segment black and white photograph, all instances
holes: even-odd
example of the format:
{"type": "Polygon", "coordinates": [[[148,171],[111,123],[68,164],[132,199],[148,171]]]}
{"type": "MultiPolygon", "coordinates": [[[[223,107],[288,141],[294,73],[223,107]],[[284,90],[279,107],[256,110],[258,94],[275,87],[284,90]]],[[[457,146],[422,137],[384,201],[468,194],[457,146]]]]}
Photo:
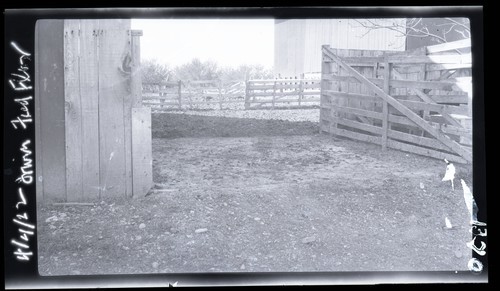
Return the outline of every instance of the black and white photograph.
{"type": "MultiPolygon", "coordinates": [[[[473,150],[473,102],[475,95],[474,54],[481,53],[468,17],[419,17],[413,12],[410,17],[263,17],[195,17],[65,18],[37,19],[34,31],[34,51],[29,54],[17,43],[5,44],[34,69],[33,99],[16,99],[16,110],[29,103],[34,110],[29,124],[20,119],[7,125],[15,127],[33,126],[33,177],[19,176],[18,185],[32,178],[36,193],[36,256],[38,272],[41,277],[103,275],[307,272],[482,272],[482,262],[476,258],[486,256],[486,223],[476,202],[473,150]]],[[[11,78],[13,89],[26,84],[11,78]]],[[[26,141],[16,155],[27,153],[26,141]]],[[[11,247],[22,248],[23,241],[18,239],[11,247]]]]}

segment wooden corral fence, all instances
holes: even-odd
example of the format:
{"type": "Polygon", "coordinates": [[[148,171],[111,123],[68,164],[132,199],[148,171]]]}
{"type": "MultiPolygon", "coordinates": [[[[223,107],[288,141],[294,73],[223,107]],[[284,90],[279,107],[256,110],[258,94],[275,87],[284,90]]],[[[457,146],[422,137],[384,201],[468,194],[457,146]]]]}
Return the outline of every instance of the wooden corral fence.
{"type": "Polygon", "coordinates": [[[140,66],[140,37],[143,32],[131,30],[130,20],[112,19],[72,20],[41,20],[37,22],[35,33],[35,95],[37,202],[97,202],[145,195],[152,185],[151,109],[142,106],[140,66]]]}
{"type": "Polygon", "coordinates": [[[245,109],[255,109],[274,108],[278,106],[286,104],[287,107],[310,105],[319,105],[320,99],[320,91],[321,83],[319,79],[276,79],[274,80],[249,80],[246,84],[245,105],[245,109]]]}
{"type": "Polygon", "coordinates": [[[320,79],[266,79],[242,81],[228,81],[224,82],[216,80],[182,81],[155,83],[142,83],[143,105],[150,107],[154,111],[158,111],[186,109],[224,109],[227,104],[240,105],[238,109],[266,109],[280,107],[309,106],[314,105],[319,106],[320,100],[320,79]]]}
{"type": "Polygon", "coordinates": [[[179,109],[192,109],[199,108],[203,109],[217,107],[222,110],[225,104],[238,103],[243,104],[245,93],[245,83],[238,81],[201,80],[195,81],[180,81],[156,83],[142,83],[143,105],[150,107],[156,111],[179,109]]]}
{"type": "Polygon", "coordinates": [[[395,53],[373,52],[369,57],[359,50],[354,57],[351,51],[333,49],[327,46],[322,46],[322,74],[320,124],[320,131],[359,140],[379,144],[384,148],[388,147],[431,157],[462,163],[472,163],[472,100],[470,39],[430,46],[410,51],[395,53]]]}

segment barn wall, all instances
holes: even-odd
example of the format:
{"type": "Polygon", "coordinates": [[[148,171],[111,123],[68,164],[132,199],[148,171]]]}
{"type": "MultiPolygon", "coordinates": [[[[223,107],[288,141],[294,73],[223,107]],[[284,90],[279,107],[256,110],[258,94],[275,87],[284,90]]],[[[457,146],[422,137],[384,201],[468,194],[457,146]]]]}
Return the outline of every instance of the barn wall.
{"type": "Polygon", "coordinates": [[[303,70],[303,65],[304,61],[303,59],[305,44],[304,40],[305,34],[305,27],[302,20],[288,20],[286,21],[276,21],[275,24],[275,68],[280,68],[277,72],[283,77],[298,76],[303,70]]]}
{"type": "MultiPolygon", "coordinates": [[[[329,45],[333,48],[346,49],[380,50],[389,51],[405,51],[405,38],[400,36],[397,32],[389,30],[368,30],[352,19],[292,19],[294,20],[280,21],[275,23],[275,72],[284,76],[298,76],[303,73],[321,72],[321,45],[329,45]]],[[[388,19],[387,22],[404,22],[404,19],[388,19]]]]}
{"type": "MultiPolygon", "coordinates": [[[[138,196],[146,193],[137,193],[151,186],[152,167],[149,154],[140,160],[138,175],[134,180],[133,143],[132,131],[141,136],[141,149],[151,151],[151,139],[140,130],[150,131],[150,120],[145,118],[132,130],[133,108],[141,106],[141,100],[136,100],[140,95],[140,87],[135,83],[140,82],[140,57],[132,54],[139,54],[138,43],[140,34],[130,30],[130,20],[83,20],[74,19],[56,22],[60,29],[53,31],[40,28],[37,33],[40,40],[53,33],[60,41],[58,46],[52,42],[38,48],[39,55],[51,55],[58,51],[57,60],[61,66],[59,73],[58,88],[62,88],[53,102],[54,97],[42,94],[38,96],[41,101],[38,134],[42,143],[42,152],[47,149],[47,131],[52,129],[59,122],[63,126],[58,135],[49,142],[57,144],[57,151],[65,157],[55,163],[42,154],[40,161],[45,181],[57,180],[60,186],[53,191],[48,191],[44,183],[41,194],[44,201],[82,202],[117,199],[138,196]],[[45,116],[52,113],[53,108],[44,108],[45,104],[51,105],[57,103],[57,120],[52,116],[44,121],[45,116]],[[56,175],[43,168],[56,166],[60,170],[56,175]],[[134,187],[133,180],[140,184],[134,187]]],[[[51,74],[48,70],[41,70],[36,77],[42,80],[51,74]]],[[[40,68],[51,68],[52,63],[40,58],[40,68]]],[[[142,110],[143,115],[149,111],[142,110]]],[[[57,25],[50,21],[49,25],[57,25]]]]}

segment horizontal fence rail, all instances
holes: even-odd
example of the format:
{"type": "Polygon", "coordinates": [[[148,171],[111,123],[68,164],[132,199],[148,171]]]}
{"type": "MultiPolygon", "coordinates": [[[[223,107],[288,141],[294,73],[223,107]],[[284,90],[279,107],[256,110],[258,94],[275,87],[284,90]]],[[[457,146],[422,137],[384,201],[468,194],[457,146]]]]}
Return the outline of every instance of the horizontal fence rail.
{"type": "Polygon", "coordinates": [[[291,108],[295,106],[320,106],[320,79],[263,79],[261,80],[235,81],[204,80],[151,83],[142,83],[142,91],[143,105],[150,107],[155,111],[194,109],[266,109],[282,107],[291,108]]]}
{"type": "Polygon", "coordinates": [[[320,126],[321,131],[353,139],[379,144],[384,148],[388,147],[431,157],[463,163],[472,163],[472,91],[470,39],[455,42],[425,47],[410,51],[402,52],[366,51],[333,49],[327,46],[323,46],[321,85],[320,126]],[[457,49],[465,49],[466,53],[462,53],[457,49]]]}

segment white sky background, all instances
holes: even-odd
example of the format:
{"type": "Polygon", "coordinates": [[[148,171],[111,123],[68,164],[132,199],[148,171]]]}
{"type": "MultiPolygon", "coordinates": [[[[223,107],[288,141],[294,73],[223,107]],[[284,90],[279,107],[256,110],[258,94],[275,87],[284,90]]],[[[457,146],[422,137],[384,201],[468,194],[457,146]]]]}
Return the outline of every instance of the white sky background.
{"type": "Polygon", "coordinates": [[[228,66],[234,67],[244,64],[252,65],[260,64],[269,69],[273,67],[274,57],[274,19],[157,19],[132,19],[132,29],[143,30],[143,35],[141,39],[141,59],[157,59],[159,62],[169,64],[172,68],[190,61],[194,58],[198,58],[202,61],[216,61],[221,67],[228,66]]]}

